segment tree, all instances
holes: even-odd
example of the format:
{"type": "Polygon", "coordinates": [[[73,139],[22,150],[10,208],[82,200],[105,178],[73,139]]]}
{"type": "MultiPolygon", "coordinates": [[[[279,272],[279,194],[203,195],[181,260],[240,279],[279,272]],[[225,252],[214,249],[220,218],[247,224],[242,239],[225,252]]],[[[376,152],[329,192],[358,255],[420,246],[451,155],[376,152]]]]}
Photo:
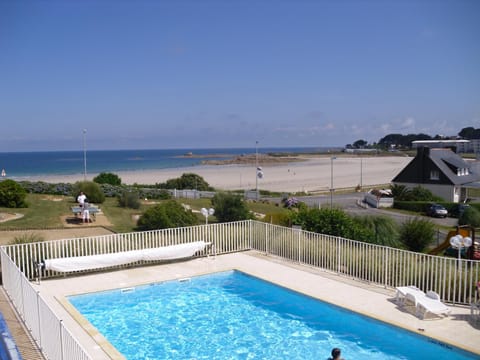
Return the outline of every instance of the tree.
{"type": "Polygon", "coordinates": [[[382,147],[387,149],[391,147],[401,148],[405,148],[407,149],[411,148],[412,142],[418,140],[432,140],[431,136],[421,133],[419,134],[410,134],[406,135],[398,134],[389,134],[379,140],[378,145],[382,147]]]}
{"type": "Polygon", "coordinates": [[[102,204],[105,200],[105,196],[102,190],[98,184],[94,182],[88,181],[84,181],[82,182],[78,182],[74,184],[72,192],[76,202],[76,200],[79,193],[82,192],[87,196],[87,202],[102,204]]]}
{"type": "Polygon", "coordinates": [[[253,217],[241,196],[223,192],[218,192],[212,199],[212,205],[215,210],[215,215],[219,222],[223,222],[238,221],[243,220],[252,219],[253,217]]]}
{"type": "Polygon", "coordinates": [[[389,134],[379,140],[378,144],[382,147],[383,147],[387,149],[393,146],[397,146],[401,145],[403,135],[401,134],[389,134]]]}
{"type": "Polygon", "coordinates": [[[139,219],[137,225],[137,230],[143,231],[150,230],[170,228],[192,226],[198,224],[198,220],[191,210],[187,210],[174,200],[170,200],[154,206],[146,210],[139,219]]]}
{"type": "Polygon", "coordinates": [[[0,206],[5,207],[12,208],[16,208],[27,207],[25,199],[27,193],[23,187],[13,180],[8,179],[6,180],[0,181],[0,206]]]}
{"type": "Polygon", "coordinates": [[[405,246],[408,250],[418,252],[423,252],[426,248],[429,245],[433,242],[435,233],[434,224],[430,221],[418,218],[408,220],[401,226],[399,239],[405,246]]]}
{"type": "Polygon", "coordinates": [[[169,189],[195,189],[201,191],[208,191],[212,189],[206,181],[200,176],[196,174],[192,173],[184,173],[180,178],[170,179],[166,181],[166,183],[158,185],[159,187],[169,189]]]}
{"type": "Polygon", "coordinates": [[[353,143],[353,147],[357,149],[365,148],[367,146],[368,142],[364,140],[360,140],[362,139],[358,140],[353,143]]]}
{"type": "Polygon", "coordinates": [[[102,172],[93,179],[94,182],[100,184],[104,184],[117,185],[121,185],[121,178],[117,175],[113,173],[102,172]]]}
{"type": "Polygon", "coordinates": [[[467,127],[465,128],[464,128],[457,134],[461,137],[465,139],[480,139],[480,129],[476,129],[472,127],[467,127]]]}

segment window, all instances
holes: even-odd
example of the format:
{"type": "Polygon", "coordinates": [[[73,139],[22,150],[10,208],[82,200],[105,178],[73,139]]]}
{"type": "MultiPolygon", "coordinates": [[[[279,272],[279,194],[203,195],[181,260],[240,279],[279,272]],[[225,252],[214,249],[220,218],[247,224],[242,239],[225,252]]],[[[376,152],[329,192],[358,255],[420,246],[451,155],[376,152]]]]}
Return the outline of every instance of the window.
{"type": "Polygon", "coordinates": [[[457,176],[462,176],[469,175],[469,169],[467,168],[458,168],[457,171],[457,176]]]}
{"type": "Polygon", "coordinates": [[[440,179],[439,172],[438,170],[431,170],[430,173],[430,180],[438,180],[440,179]]]}

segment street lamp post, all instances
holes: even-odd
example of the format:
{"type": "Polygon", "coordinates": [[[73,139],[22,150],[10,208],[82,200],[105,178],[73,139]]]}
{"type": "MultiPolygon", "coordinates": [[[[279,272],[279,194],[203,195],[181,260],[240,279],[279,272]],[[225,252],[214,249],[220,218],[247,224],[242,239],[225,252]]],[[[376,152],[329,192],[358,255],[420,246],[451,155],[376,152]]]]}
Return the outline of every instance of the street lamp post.
{"type": "Polygon", "coordinates": [[[201,210],[202,215],[205,216],[205,224],[208,225],[208,217],[214,214],[215,210],[212,208],[209,209],[203,208],[201,210]]]}
{"type": "Polygon", "coordinates": [[[86,181],[87,173],[87,168],[86,151],[86,134],[87,130],[85,129],[83,129],[83,140],[84,164],[84,181],[86,181]]]}
{"type": "Polygon", "coordinates": [[[330,193],[330,206],[331,210],[333,206],[333,194],[334,190],[333,185],[333,162],[336,158],[337,157],[333,156],[331,158],[331,176],[330,193]]]}
{"type": "Polygon", "coordinates": [[[461,275],[462,271],[461,264],[461,253],[462,249],[466,249],[472,245],[472,239],[469,237],[463,237],[461,234],[451,237],[449,241],[451,246],[457,249],[458,249],[458,271],[461,282],[461,275]]]}
{"type": "Polygon", "coordinates": [[[259,200],[258,187],[258,167],[258,141],[256,141],[255,152],[256,155],[255,160],[255,165],[256,171],[255,169],[256,175],[255,173],[256,182],[256,186],[255,191],[256,189],[255,197],[256,195],[256,200],[259,200]]]}
{"type": "Polygon", "coordinates": [[[360,157],[360,191],[362,190],[363,184],[363,159],[364,158],[360,157]]]}

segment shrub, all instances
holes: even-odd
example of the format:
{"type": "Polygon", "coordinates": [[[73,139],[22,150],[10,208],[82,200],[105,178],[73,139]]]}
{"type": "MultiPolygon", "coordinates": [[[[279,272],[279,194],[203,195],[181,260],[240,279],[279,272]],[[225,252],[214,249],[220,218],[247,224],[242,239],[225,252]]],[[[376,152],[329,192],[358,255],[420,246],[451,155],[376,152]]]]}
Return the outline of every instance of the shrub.
{"type": "Polygon", "coordinates": [[[42,194],[62,195],[67,196],[71,194],[73,188],[72,184],[66,183],[47,183],[41,181],[37,182],[22,181],[18,183],[29,193],[42,194]]]}
{"type": "Polygon", "coordinates": [[[429,202],[440,202],[444,200],[439,197],[434,195],[431,191],[421,186],[417,186],[410,189],[403,185],[392,185],[391,188],[392,194],[396,202],[397,201],[415,201],[422,202],[420,201],[429,202]]]}
{"type": "Polygon", "coordinates": [[[75,201],[76,201],[78,194],[82,191],[87,197],[87,201],[93,203],[102,204],[105,200],[105,196],[98,183],[88,181],[84,181],[75,183],[72,190],[75,201]]]}
{"type": "Polygon", "coordinates": [[[463,212],[458,221],[459,226],[460,225],[468,225],[474,228],[480,227],[480,211],[475,208],[475,207],[470,206],[465,208],[463,212]]]}
{"type": "Polygon", "coordinates": [[[215,210],[215,216],[219,222],[225,222],[245,220],[254,218],[250,212],[243,199],[241,196],[229,193],[222,192],[218,192],[212,199],[212,204],[215,210]]]}
{"type": "Polygon", "coordinates": [[[329,209],[325,208],[319,209],[314,209],[302,208],[297,214],[293,213],[293,223],[296,225],[301,225],[303,230],[309,231],[352,239],[363,241],[366,241],[373,236],[368,230],[357,223],[341,209],[329,209]]]}
{"type": "Polygon", "coordinates": [[[421,186],[417,186],[413,188],[412,188],[410,193],[412,197],[411,201],[412,200],[421,201],[434,201],[438,202],[439,201],[443,201],[443,199],[439,197],[434,195],[431,191],[421,186]]]}
{"type": "Polygon", "coordinates": [[[402,244],[399,240],[399,231],[398,226],[394,219],[384,216],[361,216],[353,218],[356,222],[367,229],[372,233],[371,237],[367,239],[367,242],[380,245],[399,248],[402,244]]]}
{"type": "Polygon", "coordinates": [[[130,208],[133,209],[139,209],[140,207],[139,195],[137,192],[127,191],[123,191],[123,193],[122,194],[118,196],[118,203],[120,207],[130,208]]]}
{"type": "Polygon", "coordinates": [[[137,225],[137,229],[141,231],[149,230],[170,228],[197,225],[198,223],[197,217],[189,210],[185,210],[180,204],[173,200],[169,200],[161,204],[156,205],[146,210],[139,219],[137,225]]]}
{"type": "Polygon", "coordinates": [[[434,224],[430,221],[418,218],[413,218],[415,219],[410,219],[401,225],[400,230],[399,240],[403,243],[405,247],[409,250],[417,252],[423,252],[426,248],[429,245],[433,242],[435,233],[434,224]]]}
{"type": "MultiPolygon", "coordinates": [[[[406,210],[409,211],[416,212],[424,214],[428,208],[432,203],[431,201],[400,201],[394,200],[394,205],[392,206],[396,209],[406,210]]],[[[447,204],[439,202],[435,202],[438,204],[449,206],[447,204]]]]}
{"type": "Polygon", "coordinates": [[[392,184],[390,188],[393,196],[395,200],[402,201],[406,198],[410,196],[408,195],[409,189],[404,185],[392,184]]]}
{"type": "Polygon", "coordinates": [[[27,194],[24,188],[19,184],[12,180],[8,179],[0,182],[0,206],[5,207],[12,208],[16,208],[27,207],[25,200],[26,194],[27,194]]]}
{"type": "Polygon", "coordinates": [[[283,200],[284,206],[285,207],[290,209],[291,208],[298,207],[300,202],[297,198],[293,197],[289,197],[283,200]]]}
{"type": "Polygon", "coordinates": [[[93,181],[99,184],[122,185],[121,184],[121,178],[117,175],[113,173],[103,172],[93,178],[93,181]]]}
{"type": "Polygon", "coordinates": [[[287,213],[267,213],[264,218],[263,221],[264,222],[276,225],[290,227],[292,223],[291,216],[291,214],[287,213]]]}
{"type": "Polygon", "coordinates": [[[171,199],[172,195],[166,190],[162,189],[140,189],[142,190],[141,195],[142,193],[142,197],[147,198],[163,200],[171,199]]]}
{"type": "Polygon", "coordinates": [[[192,173],[184,173],[180,178],[170,179],[166,181],[166,183],[156,185],[161,188],[172,189],[195,189],[201,191],[208,191],[213,190],[205,180],[200,176],[196,174],[192,173]]]}
{"type": "Polygon", "coordinates": [[[40,242],[44,241],[44,237],[40,235],[35,233],[27,233],[17,236],[15,236],[14,239],[11,244],[23,244],[36,242],[40,242]]]}

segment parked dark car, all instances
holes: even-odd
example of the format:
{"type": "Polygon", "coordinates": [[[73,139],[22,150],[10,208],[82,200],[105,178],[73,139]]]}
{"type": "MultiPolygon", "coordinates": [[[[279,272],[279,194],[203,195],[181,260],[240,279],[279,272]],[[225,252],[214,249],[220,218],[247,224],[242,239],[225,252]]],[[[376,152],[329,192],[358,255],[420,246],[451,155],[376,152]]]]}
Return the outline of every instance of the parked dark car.
{"type": "Polygon", "coordinates": [[[470,205],[463,203],[461,203],[457,205],[450,209],[450,216],[458,218],[461,218],[463,214],[470,206],[470,205]]]}
{"type": "Polygon", "coordinates": [[[428,207],[427,212],[426,212],[428,216],[435,217],[441,217],[446,218],[448,214],[448,213],[447,209],[443,206],[438,204],[433,204],[428,207]]]}

